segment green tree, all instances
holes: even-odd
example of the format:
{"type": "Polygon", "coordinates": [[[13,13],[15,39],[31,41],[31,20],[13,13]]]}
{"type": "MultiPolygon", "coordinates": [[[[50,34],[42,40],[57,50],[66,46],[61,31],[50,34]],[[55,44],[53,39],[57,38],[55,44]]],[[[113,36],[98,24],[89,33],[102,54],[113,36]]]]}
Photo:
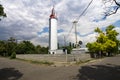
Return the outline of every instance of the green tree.
{"type": "Polygon", "coordinates": [[[17,53],[13,52],[10,57],[10,59],[15,59],[16,58],[16,54],[17,53]]]}
{"type": "Polygon", "coordinates": [[[117,40],[118,42],[117,37],[119,33],[115,30],[114,31],[115,26],[111,25],[107,27],[106,30],[106,35],[108,38],[109,39],[116,42],[117,40]]]}
{"type": "Polygon", "coordinates": [[[0,19],[1,21],[1,17],[6,17],[6,13],[4,12],[4,8],[0,3],[0,19]]]}
{"type": "Polygon", "coordinates": [[[24,41],[20,42],[17,46],[17,54],[31,54],[35,53],[35,46],[29,41],[24,41]]]}
{"type": "Polygon", "coordinates": [[[87,43],[86,47],[88,47],[89,51],[93,53],[96,52],[97,52],[102,50],[101,45],[101,44],[97,42],[92,42],[94,43],[87,43]]]}
{"type": "Polygon", "coordinates": [[[39,45],[37,45],[35,49],[36,49],[36,54],[40,54],[41,52],[41,46],[39,45]]]}
{"type": "Polygon", "coordinates": [[[39,45],[37,45],[36,48],[36,54],[47,54],[48,52],[48,47],[42,47],[39,45]]]}
{"type": "Polygon", "coordinates": [[[107,27],[106,30],[106,36],[107,36],[109,40],[113,41],[117,44],[116,45],[113,49],[112,47],[112,51],[111,50],[110,48],[110,51],[113,52],[116,53],[118,51],[118,47],[119,41],[117,38],[117,37],[119,34],[114,28],[116,27],[112,25],[111,25],[107,27]]]}
{"type": "Polygon", "coordinates": [[[73,47],[67,46],[66,45],[67,53],[67,54],[71,54],[72,48],[73,47]]]}
{"type": "Polygon", "coordinates": [[[120,39],[118,42],[118,52],[120,55],[120,39]]]}
{"type": "Polygon", "coordinates": [[[94,31],[98,33],[104,33],[100,30],[101,29],[97,27],[94,31]]]}
{"type": "Polygon", "coordinates": [[[16,52],[17,43],[15,38],[11,37],[6,41],[6,52],[9,57],[13,52],[16,52]]]}
{"type": "Polygon", "coordinates": [[[118,52],[118,45],[117,45],[119,41],[117,40],[117,36],[119,33],[115,30],[113,29],[116,27],[111,25],[106,28],[106,32],[104,32],[98,28],[94,29],[96,30],[94,31],[98,33],[98,36],[96,38],[96,42],[91,43],[87,43],[86,47],[88,47],[89,51],[93,53],[93,52],[96,53],[100,54],[100,56],[104,55],[106,55],[102,53],[105,52],[107,52],[110,57],[111,53],[115,53],[116,49],[117,49],[118,52]]]}
{"type": "Polygon", "coordinates": [[[4,53],[6,53],[6,49],[5,42],[0,40],[0,55],[2,55],[3,57],[4,53]]]}
{"type": "Polygon", "coordinates": [[[48,52],[48,47],[42,47],[41,50],[41,54],[47,54],[48,52]]]}

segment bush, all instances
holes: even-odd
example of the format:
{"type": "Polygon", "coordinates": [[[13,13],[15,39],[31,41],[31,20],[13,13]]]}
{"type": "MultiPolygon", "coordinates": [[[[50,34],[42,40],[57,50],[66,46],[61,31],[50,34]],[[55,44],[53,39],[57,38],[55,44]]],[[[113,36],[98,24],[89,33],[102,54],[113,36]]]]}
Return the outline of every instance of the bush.
{"type": "Polygon", "coordinates": [[[10,57],[10,59],[15,59],[16,58],[16,54],[17,53],[13,52],[10,57]]]}
{"type": "Polygon", "coordinates": [[[72,48],[70,47],[66,47],[67,51],[67,54],[71,54],[72,48]]]}

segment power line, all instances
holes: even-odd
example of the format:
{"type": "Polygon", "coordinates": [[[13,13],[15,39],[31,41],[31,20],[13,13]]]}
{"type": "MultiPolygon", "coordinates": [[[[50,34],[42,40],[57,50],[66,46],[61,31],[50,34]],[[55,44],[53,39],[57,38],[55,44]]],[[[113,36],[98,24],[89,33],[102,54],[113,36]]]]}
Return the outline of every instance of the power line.
{"type": "Polygon", "coordinates": [[[77,21],[78,22],[83,14],[85,13],[93,1],[94,0],[91,0],[85,9],[79,16],[75,21],[77,21]]]}
{"type": "Polygon", "coordinates": [[[76,48],[78,43],[77,40],[77,28],[76,24],[77,24],[81,17],[87,10],[93,1],[94,0],[91,0],[87,6],[84,10],[75,21],[73,21],[74,26],[75,24],[75,36],[76,46],[76,48]]]}
{"type": "MultiPolygon", "coordinates": [[[[72,21],[75,22],[76,22],[76,23],[80,20],[81,16],[85,13],[93,1],[94,0],[91,0],[85,9],[79,16],[75,21],[72,21]]],[[[67,36],[67,39],[68,39],[72,30],[74,26],[74,23],[73,23],[73,24],[67,36]]],[[[67,41],[68,40],[66,40],[66,41],[67,41]]]]}
{"type": "Polygon", "coordinates": [[[70,35],[70,33],[71,33],[74,26],[74,24],[72,24],[72,26],[68,33],[66,37],[66,41],[67,41],[70,35]]]}

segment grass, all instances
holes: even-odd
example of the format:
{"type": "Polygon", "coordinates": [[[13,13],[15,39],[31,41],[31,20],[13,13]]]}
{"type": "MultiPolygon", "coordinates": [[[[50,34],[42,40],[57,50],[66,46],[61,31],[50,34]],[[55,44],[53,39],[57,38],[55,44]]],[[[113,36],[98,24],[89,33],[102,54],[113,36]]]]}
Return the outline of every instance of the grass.
{"type": "Polygon", "coordinates": [[[39,64],[51,65],[55,64],[53,62],[43,61],[38,61],[30,60],[30,63],[39,64]]]}
{"type": "Polygon", "coordinates": [[[31,63],[36,64],[44,65],[48,65],[49,66],[55,64],[53,62],[43,61],[30,60],[22,59],[17,58],[15,59],[19,60],[31,63]]]}
{"type": "Polygon", "coordinates": [[[91,60],[79,61],[75,63],[78,65],[84,63],[90,62],[92,59],[91,60]]]}

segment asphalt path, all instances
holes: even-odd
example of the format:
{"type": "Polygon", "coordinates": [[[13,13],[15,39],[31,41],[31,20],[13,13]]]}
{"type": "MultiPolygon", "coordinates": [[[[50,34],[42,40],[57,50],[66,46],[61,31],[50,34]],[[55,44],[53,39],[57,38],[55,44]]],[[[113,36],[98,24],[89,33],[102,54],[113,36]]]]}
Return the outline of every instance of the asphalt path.
{"type": "Polygon", "coordinates": [[[120,55],[117,55],[119,56],[105,58],[103,59],[93,60],[95,61],[90,62],[80,65],[64,66],[60,66],[56,67],[52,66],[39,65],[33,64],[27,62],[16,60],[11,60],[7,58],[4,58],[0,57],[0,80],[120,80],[120,55]]]}

